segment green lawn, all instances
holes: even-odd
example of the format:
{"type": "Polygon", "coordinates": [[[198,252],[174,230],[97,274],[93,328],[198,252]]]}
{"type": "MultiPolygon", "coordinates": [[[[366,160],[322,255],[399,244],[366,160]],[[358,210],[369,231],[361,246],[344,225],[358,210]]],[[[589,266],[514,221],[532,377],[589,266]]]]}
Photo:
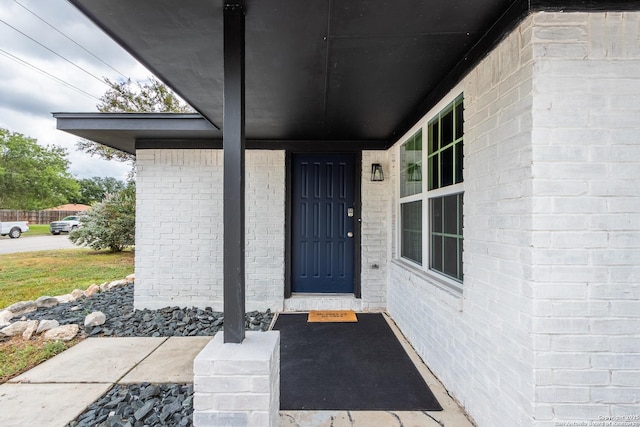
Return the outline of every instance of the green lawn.
{"type": "Polygon", "coordinates": [[[0,255],[0,309],[19,301],[36,299],[44,295],[54,296],[69,293],[76,288],[84,290],[93,283],[100,284],[106,281],[121,279],[134,272],[134,251],[127,251],[116,253],[111,253],[104,251],[97,252],[90,249],[72,249],[66,250],[43,251],[0,255]]]}
{"type": "Polygon", "coordinates": [[[42,235],[46,235],[50,234],[49,228],[49,224],[30,224],[29,227],[30,228],[29,232],[23,233],[21,237],[29,237],[42,235]]]}
{"type": "MultiPolygon", "coordinates": [[[[77,288],[84,290],[93,283],[100,284],[106,281],[121,279],[134,271],[134,252],[130,250],[119,253],[98,252],[88,249],[72,249],[67,250],[43,251],[0,255],[0,309],[19,301],[32,300],[44,295],[55,296],[68,293],[77,288]]],[[[0,384],[52,357],[79,342],[81,337],[66,343],[45,341],[41,335],[28,341],[19,336],[0,343],[0,384]]],[[[45,229],[48,234],[48,225],[37,225],[35,230],[45,229]]]]}

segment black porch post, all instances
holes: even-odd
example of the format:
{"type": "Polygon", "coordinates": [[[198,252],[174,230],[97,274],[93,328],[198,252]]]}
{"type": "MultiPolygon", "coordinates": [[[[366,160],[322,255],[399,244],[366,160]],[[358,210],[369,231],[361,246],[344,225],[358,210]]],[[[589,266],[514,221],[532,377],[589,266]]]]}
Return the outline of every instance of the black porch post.
{"type": "Polygon", "coordinates": [[[242,343],[245,337],[245,191],[244,185],[245,173],[245,107],[244,103],[245,75],[244,69],[245,27],[244,4],[242,0],[229,0],[224,7],[224,68],[223,133],[224,171],[223,197],[224,207],[224,343],[242,343]]]}

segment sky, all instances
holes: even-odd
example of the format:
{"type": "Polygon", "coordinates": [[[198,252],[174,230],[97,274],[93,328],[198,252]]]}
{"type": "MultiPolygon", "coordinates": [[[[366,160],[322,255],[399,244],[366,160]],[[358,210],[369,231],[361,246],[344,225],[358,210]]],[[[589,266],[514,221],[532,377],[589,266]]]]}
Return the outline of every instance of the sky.
{"type": "Polygon", "coordinates": [[[103,81],[104,76],[112,80],[123,80],[130,77],[134,82],[148,79],[152,74],[69,3],[65,0],[0,0],[0,127],[37,139],[41,145],[56,145],[66,149],[71,163],[68,171],[77,178],[103,177],[110,176],[120,179],[125,179],[130,169],[129,165],[113,161],[106,161],[77,150],[75,145],[79,138],[58,130],[51,112],[95,112],[100,97],[109,89],[103,81]]]}

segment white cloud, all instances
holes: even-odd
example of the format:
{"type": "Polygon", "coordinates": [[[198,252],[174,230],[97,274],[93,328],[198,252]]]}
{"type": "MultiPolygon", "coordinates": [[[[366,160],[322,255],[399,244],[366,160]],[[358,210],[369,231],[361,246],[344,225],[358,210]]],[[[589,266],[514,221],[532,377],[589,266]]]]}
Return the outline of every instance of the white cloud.
{"type": "Polygon", "coordinates": [[[43,145],[58,145],[68,150],[71,163],[70,172],[80,178],[99,176],[113,176],[122,180],[129,170],[129,166],[115,161],[108,162],[77,151],[75,146],[78,137],[56,130],[56,122],[51,112],[83,112],[96,111],[97,99],[107,90],[107,86],[89,74],[114,80],[123,79],[121,75],[61,35],[16,3],[21,4],[41,17],[117,70],[136,81],[145,79],[152,74],[134,59],[71,5],[63,0],[7,0],[0,3],[0,19],[21,31],[77,65],[72,65],[6,25],[0,22],[0,102],[0,126],[36,139],[43,145]],[[85,95],[7,56],[12,55],[90,94],[85,95]]]}

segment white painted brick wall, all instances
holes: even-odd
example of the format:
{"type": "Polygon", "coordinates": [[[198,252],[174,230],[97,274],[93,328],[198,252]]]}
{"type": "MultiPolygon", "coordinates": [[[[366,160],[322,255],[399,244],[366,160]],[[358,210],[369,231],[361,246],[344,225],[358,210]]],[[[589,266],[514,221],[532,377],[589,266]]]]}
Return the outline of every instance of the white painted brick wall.
{"type": "Polygon", "coordinates": [[[282,311],[284,294],[285,212],[285,151],[269,151],[247,150],[246,155],[247,168],[246,201],[246,287],[247,310],[263,310],[267,307],[282,311]]]}
{"type": "Polygon", "coordinates": [[[540,13],[535,16],[533,38],[535,69],[533,123],[533,191],[537,202],[533,206],[533,255],[536,304],[547,309],[536,312],[532,320],[534,351],[546,353],[534,361],[536,378],[547,378],[536,387],[536,412],[541,414],[538,425],[544,426],[569,421],[586,421],[627,414],[637,414],[640,406],[640,380],[629,373],[640,368],[640,193],[640,13],[540,13]]]}
{"type": "Polygon", "coordinates": [[[387,266],[389,258],[389,234],[388,236],[390,214],[393,207],[391,197],[390,167],[387,152],[379,151],[362,151],[362,206],[361,239],[361,258],[362,310],[377,310],[386,308],[387,284],[387,266]],[[371,167],[372,163],[381,163],[386,180],[379,182],[371,182],[371,167]]]}
{"type": "MultiPolygon", "coordinates": [[[[556,426],[566,422],[582,422],[637,413],[640,406],[640,381],[636,373],[640,367],[640,189],[640,13],[539,13],[528,18],[462,81],[465,98],[465,122],[464,291],[461,298],[436,286],[431,276],[399,261],[389,263],[388,306],[392,315],[429,366],[481,426],[556,426]]],[[[391,169],[395,170],[396,150],[390,152],[391,169]]],[[[397,258],[397,241],[393,239],[391,254],[397,258]]],[[[392,230],[397,228],[395,211],[391,214],[392,230]]],[[[395,204],[397,200],[397,184],[393,184],[395,204]]]]}
{"type": "MultiPolygon", "coordinates": [[[[222,310],[223,229],[222,224],[222,152],[218,150],[138,150],[138,212],[136,256],[136,278],[135,303],[137,308],[159,308],[170,305],[206,307],[222,310]]],[[[282,310],[284,293],[285,167],[284,152],[248,150],[246,154],[246,292],[247,310],[282,310]]],[[[386,267],[388,260],[388,228],[387,219],[391,210],[390,181],[370,182],[371,163],[380,162],[386,167],[387,152],[368,151],[363,153],[362,166],[362,299],[358,301],[358,309],[377,310],[386,308],[386,267]]]]}
{"type": "MultiPolygon", "coordinates": [[[[137,154],[137,186],[136,275],[135,304],[137,308],[161,308],[169,305],[207,307],[222,311],[223,240],[222,150],[139,150],[137,154]]],[[[282,309],[284,272],[284,230],[285,182],[284,151],[254,151],[246,152],[246,280],[247,310],[282,309]]]]}
{"type": "MultiPolygon", "coordinates": [[[[464,167],[464,291],[462,296],[438,286],[430,274],[407,266],[402,260],[390,263],[389,286],[389,310],[418,352],[451,393],[463,404],[479,426],[530,426],[533,408],[534,378],[532,370],[533,357],[531,337],[532,285],[531,217],[529,213],[532,208],[531,173],[532,151],[530,142],[533,69],[531,39],[531,18],[505,40],[462,82],[460,91],[464,92],[465,120],[464,167]]],[[[442,107],[438,107],[424,118],[424,125],[442,107]]]]}

